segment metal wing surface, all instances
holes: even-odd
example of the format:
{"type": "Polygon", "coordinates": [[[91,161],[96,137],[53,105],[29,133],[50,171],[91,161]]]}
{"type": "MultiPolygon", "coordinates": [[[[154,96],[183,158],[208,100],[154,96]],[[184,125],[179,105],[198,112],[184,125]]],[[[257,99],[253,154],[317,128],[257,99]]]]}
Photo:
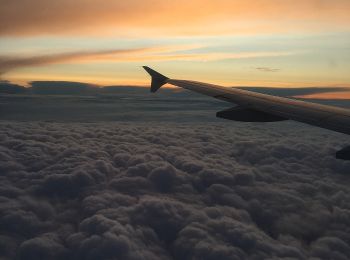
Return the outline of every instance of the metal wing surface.
{"type": "MultiPolygon", "coordinates": [[[[146,66],[142,67],[152,76],[151,92],[155,92],[163,85],[167,83],[176,86],[239,105],[223,111],[217,112],[217,116],[227,119],[239,121],[252,122],[269,122],[287,120],[289,119],[335,131],[345,134],[350,135],[350,110],[348,109],[308,102],[287,98],[258,93],[241,89],[229,88],[211,84],[187,80],[170,79],[146,66]]],[[[349,151],[343,149],[340,154],[344,155],[344,150],[346,153],[345,157],[350,157],[349,151]]]]}

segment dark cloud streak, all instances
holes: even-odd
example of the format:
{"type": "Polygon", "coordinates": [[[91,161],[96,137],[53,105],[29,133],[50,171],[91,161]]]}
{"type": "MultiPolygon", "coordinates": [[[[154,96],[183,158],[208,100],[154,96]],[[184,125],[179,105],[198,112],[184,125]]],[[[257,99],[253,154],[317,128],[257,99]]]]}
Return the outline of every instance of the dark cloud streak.
{"type": "Polygon", "coordinates": [[[280,69],[267,67],[256,67],[255,69],[262,72],[276,72],[280,71],[280,69]]]}
{"type": "Polygon", "coordinates": [[[71,63],[80,62],[85,59],[94,58],[99,58],[111,55],[115,56],[115,60],[118,60],[118,55],[133,54],[144,51],[147,49],[141,48],[138,49],[124,49],[106,50],[102,50],[70,52],[53,54],[47,54],[38,56],[24,57],[0,56],[0,74],[3,74],[12,70],[25,67],[32,67],[48,65],[52,64],[65,63],[71,63]]]}

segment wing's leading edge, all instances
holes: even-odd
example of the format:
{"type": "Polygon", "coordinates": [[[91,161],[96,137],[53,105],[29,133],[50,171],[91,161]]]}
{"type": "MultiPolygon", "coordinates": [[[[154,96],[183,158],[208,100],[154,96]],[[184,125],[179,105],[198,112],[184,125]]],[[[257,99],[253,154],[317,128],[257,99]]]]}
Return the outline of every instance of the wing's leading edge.
{"type": "MultiPolygon", "coordinates": [[[[350,110],[348,109],[324,105],[281,97],[258,93],[250,91],[219,86],[200,82],[184,80],[170,79],[146,66],[142,67],[151,75],[152,79],[151,92],[155,92],[163,85],[167,83],[206,95],[238,105],[239,106],[230,109],[218,112],[217,116],[227,119],[239,121],[252,122],[267,122],[280,121],[289,119],[301,122],[350,135],[350,110]]],[[[340,158],[350,160],[350,155],[346,152],[342,152],[340,158]]]]}

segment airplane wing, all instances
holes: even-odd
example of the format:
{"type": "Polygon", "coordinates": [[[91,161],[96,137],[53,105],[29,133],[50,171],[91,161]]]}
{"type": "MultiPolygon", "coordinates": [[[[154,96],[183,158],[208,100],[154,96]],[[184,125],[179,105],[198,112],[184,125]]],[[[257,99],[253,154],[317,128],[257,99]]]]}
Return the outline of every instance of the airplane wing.
{"type": "MultiPolygon", "coordinates": [[[[251,122],[271,122],[287,120],[289,119],[350,135],[350,110],[348,109],[302,101],[298,100],[258,93],[250,91],[232,88],[228,88],[216,85],[194,81],[184,80],[170,79],[146,66],[142,67],[149,73],[152,78],[151,88],[151,92],[155,92],[163,85],[167,83],[219,99],[236,104],[237,105],[232,108],[217,112],[216,116],[222,118],[238,121],[251,122]]],[[[337,158],[342,159],[350,160],[350,149],[347,147],[337,153],[337,158]]]]}

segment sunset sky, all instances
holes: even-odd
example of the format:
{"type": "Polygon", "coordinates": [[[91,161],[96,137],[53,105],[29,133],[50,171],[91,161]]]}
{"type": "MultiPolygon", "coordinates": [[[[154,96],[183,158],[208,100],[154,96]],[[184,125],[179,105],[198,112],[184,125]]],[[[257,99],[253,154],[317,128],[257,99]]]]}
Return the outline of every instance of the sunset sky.
{"type": "Polygon", "coordinates": [[[350,86],[350,0],[218,0],[214,1],[204,0],[148,0],[109,1],[87,0],[0,0],[0,79],[22,84],[35,80],[59,80],[87,82],[102,85],[130,84],[144,85],[148,84],[149,78],[142,70],[141,65],[148,65],[174,78],[190,79],[230,86],[256,86],[291,87],[326,86],[350,86]]]}

